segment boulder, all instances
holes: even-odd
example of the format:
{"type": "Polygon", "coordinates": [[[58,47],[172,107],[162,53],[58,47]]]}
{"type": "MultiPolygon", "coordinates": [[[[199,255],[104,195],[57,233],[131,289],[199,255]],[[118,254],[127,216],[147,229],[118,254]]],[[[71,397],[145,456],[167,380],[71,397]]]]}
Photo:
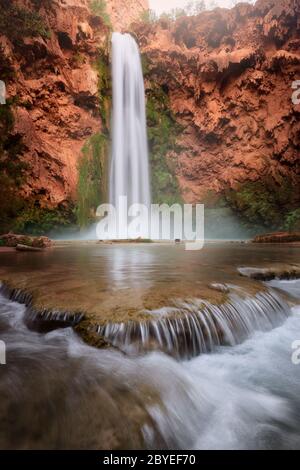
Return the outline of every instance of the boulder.
{"type": "Polygon", "coordinates": [[[35,252],[39,252],[43,251],[43,248],[40,248],[26,245],[18,244],[17,243],[16,250],[19,251],[26,251],[35,252]]]}
{"type": "Polygon", "coordinates": [[[252,241],[254,243],[283,243],[296,242],[300,242],[300,232],[275,232],[273,233],[269,233],[256,236],[252,241]]]}
{"type": "Polygon", "coordinates": [[[4,246],[11,247],[17,247],[17,245],[21,245],[29,247],[41,248],[46,248],[51,246],[52,242],[48,237],[44,236],[40,236],[36,237],[32,236],[16,234],[10,232],[5,234],[0,237],[0,240],[4,246]]]}

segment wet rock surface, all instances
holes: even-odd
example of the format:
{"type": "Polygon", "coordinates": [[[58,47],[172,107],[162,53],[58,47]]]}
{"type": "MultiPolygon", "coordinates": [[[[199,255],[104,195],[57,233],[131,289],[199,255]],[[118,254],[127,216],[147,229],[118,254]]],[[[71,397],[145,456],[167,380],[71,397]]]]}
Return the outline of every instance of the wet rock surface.
{"type": "Polygon", "coordinates": [[[239,273],[243,276],[250,277],[248,278],[264,281],[268,281],[274,279],[300,279],[300,264],[269,263],[271,264],[261,267],[242,267],[238,269],[239,273]]]}
{"type": "Polygon", "coordinates": [[[275,233],[270,233],[256,236],[252,241],[254,243],[283,243],[300,242],[300,232],[273,232],[275,233]]]}
{"type": "MultiPolygon", "coordinates": [[[[274,319],[280,318],[284,309],[276,299],[268,298],[267,289],[257,280],[272,278],[263,271],[263,277],[244,272],[245,276],[241,276],[238,270],[239,266],[245,266],[250,259],[259,267],[262,250],[269,266],[274,266],[274,249],[271,245],[266,248],[260,245],[232,243],[222,244],[210,244],[195,254],[184,250],[184,246],[173,244],[156,244],[100,245],[96,243],[81,244],[57,247],[35,256],[25,252],[0,253],[0,278],[6,285],[9,298],[26,304],[28,308],[26,318],[35,330],[48,323],[50,329],[57,327],[73,326],[81,337],[90,344],[99,347],[114,346],[122,350],[122,338],[127,338],[128,342],[138,348],[141,343],[148,349],[160,348],[167,352],[178,340],[183,354],[189,354],[184,345],[190,343],[197,352],[210,348],[219,341],[225,342],[218,323],[227,311],[240,311],[239,304],[244,305],[248,316],[266,302],[275,305],[274,319]],[[205,332],[203,339],[185,340],[196,325],[205,331],[208,324],[214,331],[213,337],[205,332]],[[121,341],[113,342],[114,337],[121,341]],[[176,334],[178,329],[184,332],[176,334]],[[169,329],[169,336],[164,336],[169,329]]],[[[289,268],[299,256],[298,247],[283,246],[276,250],[277,263],[285,259],[289,268]]],[[[235,320],[244,328],[242,319],[235,320]]],[[[292,272],[285,269],[282,275],[292,272]]],[[[253,320],[253,326],[259,320],[253,320]]]]}
{"type": "Polygon", "coordinates": [[[17,246],[26,248],[29,250],[30,248],[37,249],[42,249],[50,247],[52,245],[52,241],[48,237],[42,236],[37,236],[37,237],[26,235],[15,234],[10,232],[10,233],[0,236],[0,241],[2,246],[9,247],[17,247],[17,246]]]}

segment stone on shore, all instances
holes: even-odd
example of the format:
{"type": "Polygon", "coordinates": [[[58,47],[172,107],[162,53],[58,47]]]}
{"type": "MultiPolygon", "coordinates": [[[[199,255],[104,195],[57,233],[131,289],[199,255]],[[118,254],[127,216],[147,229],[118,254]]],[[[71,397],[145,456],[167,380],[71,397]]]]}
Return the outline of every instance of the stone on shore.
{"type": "Polygon", "coordinates": [[[42,248],[26,245],[21,244],[17,244],[16,249],[17,251],[21,251],[40,252],[44,250],[44,248],[42,248]]]}
{"type": "Polygon", "coordinates": [[[34,236],[15,234],[11,232],[0,236],[0,245],[8,247],[17,247],[18,244],[23,246],[37,248],[41,248],[39,249],[50,247],[52,243],[51,239],[45,236],[34,236]]]}
{"type": "Polygon", "coordinates": [[[252,241],[254,243],[283,243],[300,242],[300,232],[276,232],[272,233],[269,233],[256,236],[252,241]]]}

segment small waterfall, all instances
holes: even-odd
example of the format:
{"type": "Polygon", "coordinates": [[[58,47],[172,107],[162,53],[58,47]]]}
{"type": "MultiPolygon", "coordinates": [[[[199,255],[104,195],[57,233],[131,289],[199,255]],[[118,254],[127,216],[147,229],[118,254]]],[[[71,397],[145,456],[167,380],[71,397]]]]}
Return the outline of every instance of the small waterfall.
{"type": "Polygon", "coordinates": [[[45,325],[47,322],[52,323],[54,328],[62,326],[74,326],[81,322],[84,318],[84,313],[80,312],[73,312],[42,308],[37,309],[32,307],[32,302],[33,298],[32,294],[21,289],[13,288],[4,283],[0,283],[0,294],[12,301],[26,306],[26,314],[24,315],[24,319],[27,325],[30,325],[33,329],[38,326],[38,322],[45,325]]]}
{"type": "Polygon", "coordinates": [[[150,184],[146,127],[145,108],[145,95],[142,69],[138,46],[132,36],[128,34],[113,33],[112,40],[112,61],[113,95],[112,145],[112,154],[110,174],[110,203],[118,208],[121,196],[127,196],[128,207],[135,203],[150,205],[150,184]]]}
{"type": "Polygon", "coordinates": [[[273,290],[260,292],[253,297],[234,292],[230,294],[227,302],[220,305],[214,305],[206,301],[198,299],[191,299],[187,301],[178,301],[176,305],[150,312],[153,316],[153,320],[139,322],[113,323],[98,327],[98,333],[114,346],[124,351],[137,353],[152,350],[159,350],[180,358],[190,358],[202,353],[212,352],[217,346],[224,345],[234,346],[240,343],[256,331],[268,331],[282,323],[290,315],[290,309],[286,302],[273,290]]]}

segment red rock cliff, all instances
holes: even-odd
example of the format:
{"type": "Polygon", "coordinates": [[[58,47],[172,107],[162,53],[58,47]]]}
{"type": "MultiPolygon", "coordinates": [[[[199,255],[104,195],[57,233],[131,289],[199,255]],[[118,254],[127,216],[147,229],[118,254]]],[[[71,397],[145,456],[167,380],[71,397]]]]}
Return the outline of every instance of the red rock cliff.
{"type": "Polygon", "coordinates": [[[96,11],[91,7],[91,0],[1,0],[0,41],[0,78],[5,81],[7,89],[7,98],[13,102],[14,128],[9,130],[12,139],[22,139],[22,148],[18,157],[27,165],[26,182],[14,190],[20,191],[23,197],[33,199],[37,205],[52,207],[74,198],[77,180],[77,164],[85,141],[102,128],[98,86],[101,73],[95,65],[99,54],[99,49],[106,50],[111,29],[120,30],[126,28],[139,17],[148,4],[147,0],[132,0],[126,3],[119,0],[107,0],[104,8],[96,11]],[[9,73],[5,75],[4,63],[9,73]],[[28,12],[34,12],[34,16],[28,16],[28,12]]]}
{"type": "Polygon", "coordinates": [[[245,181],[254,181],[270,176],[280,185],[284,178],[290,178],[296,194],[299,182],[300,105],[292,102],[292,82],[300,78],[300,58],[299,19],[300,5],[297,0],[259,0],[256,5],[240,4],[231,10],[221,9],[204,12],[195,17],[183,17],[174,22],[166,20],[153,24],[135,26],[136,35],[148,62],[147,84],[158,83],[167,91],[171,108],[177,119],[183,126],[183,131],[176,141],[184,148],[177,156],[170,152],[169,160],[174,165],[183,198],[188,202],[197,202],[205,199],[208,192],[220,193],[224,188],[236,188],[245,181]]]}
{"type": "MultiPolygon", "coordinates": [[[[205,12],[195,17],[183,17],[174,22],[162,20],[153,24],[134,23],[134,31],[149,65],[145,80],[148,93],[154,83],[164,90],[176,119],[182,126],[182,131],[176,140],[181,152],[171,151],[165,157],[175,172],[183,199],[188,202],[206,201],[208,193],[221,194],[225,189],[238,187],[246,182],[273,178],[279,190],[285,180],[297,199],[299,181],[300,105],[292,102],[292,82],[300,78],[299,2],[295,0],[259,0],[255,6],[240,4],[231,10],[221,9],[205,12]]],[[[6,121],[6,137],[0,141],[0,150],[8,153],[9,146],[25,167],[26,178],[21,178],[12,190],[33,201],[36,206],[56,207],[76,198],[77,168],[82,148],[87,139],[105,127],[99,94],[99,80],[103,71],[95,66],[101,50],[106,51],[111,29],[109,21],[116,30],[127,29],[149,3],[143,0],[131,0],[125,3],[119,0],[107,1],[107,11],[98,13],[90,9],[90,0],[0,0],[3,10],[0,19],[0,78],[5,77],[8,98],[13,101],[14,125],[11,129],[9,115],[6,121]],[[25,21],[13,12],[8,15],[8,9],[15,6],[39,14],[25,21]]],[[[0,122],[0,135],[5,129],[0,122]]],[[[0,198],[7,198],[5,190],[0,198]]]]}

